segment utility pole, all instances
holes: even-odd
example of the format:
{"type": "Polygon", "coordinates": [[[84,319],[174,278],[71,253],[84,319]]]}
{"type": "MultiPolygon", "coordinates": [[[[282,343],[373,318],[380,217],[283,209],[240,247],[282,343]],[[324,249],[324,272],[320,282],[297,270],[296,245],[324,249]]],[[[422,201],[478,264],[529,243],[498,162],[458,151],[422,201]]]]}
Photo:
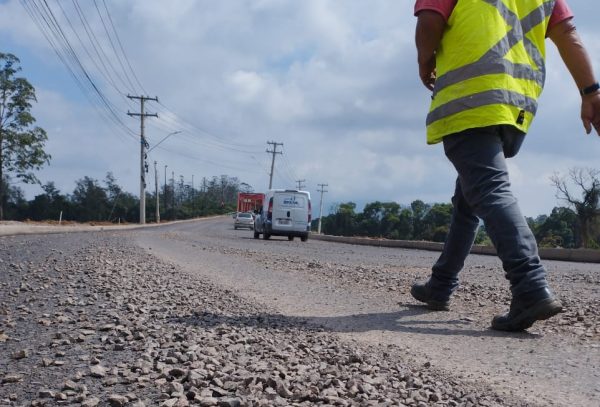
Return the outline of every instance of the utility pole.
{"type": "Polygon", "coordinates": [[[144,104],[146,100],[159,102],[157,97],[152,98],[147,96],[136,96],[128,95],[128,99],[136,99],[140,100],[140,113],[132,113],[128,111],[129,116],[140,116],[140,196],[140,224],[145,224],[145,189],[146,185],[145,180],[145,175],[148,171],[146,160],[147,155],[145,150],[149,147],[144,135],[144,121],[145,117],[158,117],[157,113],[151,114],[145,113],[144,108],[144,104]]]}
{"type": "Polygon", "coordinates": [[[156,204],[156,224],[160,223],[160,215],[159,200],[158,179],[157,161],[154,161],[155,183],[156,204]]]}
{"type": "Polygon", "coordinates": [[[186,197],[184,185],[184,176],[182,175],[180,175],[180,188],[179,186],[180,192],[180,197],[178,203],[179,206],[182,206],[185,201],[186,197]]]}
{"type": "Polygon", "coordinates": [[[306,186],[303,183],[307,180],[303,179],[302,180],[298,180],[294,181],[298,184],[298,190],[304,190],[302,189],[306,186]]]}
{"type": "Polygon", "coordinates": [[[276,154],[282,154],[282,152],[281,151],[277,151],[277,146],[283,146],[283,143],[273,142],[275,141],[271,141],[266,143],[273,146],[273,150],[271,150],[267,149],[266,152],[272,154],[272,159],[269,184],[269,189],[272,189],[272,183],[274,172],[274,166],[275,158],[276,154]]]}
{"type": "Polygon", "coordinates": [[[320,208],[319,215],[318,228],[317,233],[319,234],[321,233],[322,215],[323,194],[325,192],[329,192],[323,188],[328,187],[328,184],[318,184],[318,186],[322,188],[319,191],[319,189],[316,191],[320,192],[320,208]]]}
{"type": "Polygon", "coordinates": [[[168,165],[164,165],[164,204],[165,220],[167,217],[167,173],[167,169],[168,165]]]}
{"type": "Polygon", "coordinates": [[[174,221],[176,217],[175,198],[175,186],[174,171],[172,171],[172,208],[173,214],[172,213],[172,218],[174,221]]]}
{"type": "Polygon", "coordinates": [[[192,210],[192,219],[194,216],[195,205],[194,200],[194,174],[192,174],[191,183],[191,192],[192,210]]]}

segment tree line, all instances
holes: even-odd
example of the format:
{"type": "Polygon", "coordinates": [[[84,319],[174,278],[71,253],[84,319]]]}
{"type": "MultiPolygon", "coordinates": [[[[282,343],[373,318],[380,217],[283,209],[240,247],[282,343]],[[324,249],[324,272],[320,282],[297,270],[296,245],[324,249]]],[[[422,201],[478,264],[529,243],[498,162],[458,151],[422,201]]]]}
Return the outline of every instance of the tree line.
{"type": "MultiPolygon", "coordinates": [[[[428,204],[420,200],[415,200],[409,205],[401,205],[395,202],[383,202],[377,201],[366,204],[362,212],[356,212],[356,203],[350,202],[333,205],[329,215],[322,218],[322,231],[326,234],[345,236],[361,236],[390,239],[444,242],[449,230],[452,214],[452,203],[440,203],[428,204]]],[[[527,219],[540,247],[585,248],[600,249],[600,170],[575,168],[570,170],[569,175],[562,178],[556,173],[551,180],[557,191],[557,198],[567,205],[554,207],[550,214],[527,219]],[[580,192],[581,198],[578,197],[568,185],[574,185],[580,192]]],[[[493,245],[482,224],[475,239],[476,244],[493,245]]]]}
{"type": "MultiPolygon", "coordinates": [[[[11,186],[6,178],[4,184],[7,185],[5,197],[5,218],[16,220],[32,220],[37,221],[58,220],[82,222],[103,222],[122,223],[139,221],[139,198],[124,190],[117,182],[110,171],[102,182],[86,176],[76,181],[74,191],[69,194],[62,194],[51,181],[42,186],[43,192],[30,200],[25,199],[22,190],[16,186],[11,186]]],[[[235,210],[237,203],[237,194],[241,185],[237,178],[224,175],[219,177],[215,176],[205,181],[200,189],[193,188],[189,185],[173,180],[158,192],[159,213],[161,220],[189,219],[189,218],[227,213],[235,210]]],[[[156,193],[146,193],[146,219],[151,222],[156,221],[156,193]]]]}

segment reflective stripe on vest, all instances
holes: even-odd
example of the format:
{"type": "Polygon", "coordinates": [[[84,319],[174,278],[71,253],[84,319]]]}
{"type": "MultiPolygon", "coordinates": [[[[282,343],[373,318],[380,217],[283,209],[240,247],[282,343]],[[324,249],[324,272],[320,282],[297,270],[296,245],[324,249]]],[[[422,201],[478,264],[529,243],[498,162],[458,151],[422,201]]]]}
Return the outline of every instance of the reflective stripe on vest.
{"type": "MultiPolygon", "coordinates": [[[[544,57],[533,43],[525,35],[542,22],[551,14],[556,0],[546,1],[540,6],[521,19],[500,0],[480,0],[495,7],[508,26],[512,27],[509,32],[494,45],[478,60],[448,72],[436,79],[434,93],[434,98],[437,93],[450,86],[471,79],[486,75],[505,74],[517,79],[531,80],[542,88],[545,81],[545,73],[544,57]],[[521,41],[528,55],[535,64],[536,70],[526,64],[514,63],[504,58],[513,47],[521,41]]],[[[478,107],[494,104],[506,104],[515,106],[534,115],[538,107],[536,99],[511,90],[499,89],[494,89],[454,99],[430,111],[427,117],[427,125],[454,114],[478,107]]]]}

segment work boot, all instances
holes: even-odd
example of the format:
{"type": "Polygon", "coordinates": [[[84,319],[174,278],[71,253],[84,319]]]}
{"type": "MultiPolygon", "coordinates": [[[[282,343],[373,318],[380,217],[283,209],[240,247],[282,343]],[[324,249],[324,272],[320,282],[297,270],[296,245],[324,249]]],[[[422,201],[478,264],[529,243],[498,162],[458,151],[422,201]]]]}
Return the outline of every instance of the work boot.
{"type": "Polygon", "coordinates": [[[436,311],[449,311],[449,298],[445,298],[445,296],[436,295],[430,285],[429,281],[428,281],[424,283],[414,283],[411,288],[410,292],[413,297],[414,298],[419,301],[425,303],[428,309],[436,311]]]}
{"type": "Polygon", "coordinates": [[[492,321],[492,329],[503,331],[522,331],[532,326],[535,321],[541,320],[545,320],[561,312],[562,310],[562,305],[559,300],[554,297],[548,288],[544,288],[522,296],[514,297],[511,302],[509,313],[495,316],[492,321]]]}

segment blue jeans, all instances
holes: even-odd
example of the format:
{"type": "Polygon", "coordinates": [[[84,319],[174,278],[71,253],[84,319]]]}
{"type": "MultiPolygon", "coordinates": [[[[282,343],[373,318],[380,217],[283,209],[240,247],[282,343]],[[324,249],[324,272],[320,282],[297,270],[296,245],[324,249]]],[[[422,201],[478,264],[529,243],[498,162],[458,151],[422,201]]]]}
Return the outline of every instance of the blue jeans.
{"type": "Polygon", "coordinates": [[[455,192],[452,199],[453,211],[450,229],[441,255],[433,267],[430,283],[435,296],[445,301],[458,286],[458,275],[473,244],[481,218],[502,262],[506,277],[510,282],[513,297],[518,297],[532,291],[547,287],[546,272],[540,261],[536,240],[519,208],[517,201],[511,192],[506,159],[516,155],[526,135],[511,126],[492,126],[490,127],[471,129],[444,137],[443,142],[445,154],[454,166],[458,173],[455,192]]]}

